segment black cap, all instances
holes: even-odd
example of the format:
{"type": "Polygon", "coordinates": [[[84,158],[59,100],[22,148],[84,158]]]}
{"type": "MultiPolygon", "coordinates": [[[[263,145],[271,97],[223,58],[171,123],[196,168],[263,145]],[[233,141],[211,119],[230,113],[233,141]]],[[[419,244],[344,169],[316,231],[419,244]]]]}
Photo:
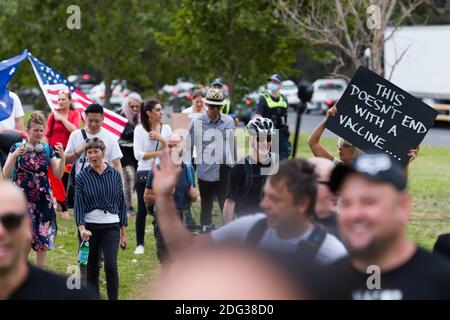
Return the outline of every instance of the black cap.
{"type": "Polygon", "coordinates": [[[224,84],[220,78],[217,78],[213,80],[211,84],[211,87],[216,86],[218,86],[223,87],[224,85],[224,84]]]}
{"type": "Polygon", "coordinates": [[[334,192],[338,191],[342,185],[343,182],[349,174],[356,173],[362,175],[374,181],[392,184],[397,190],[402,191],[406,189],[407,179],[400,164],[392,160],[388,155],[378,153],[376,154],[363,154],[354,159],[350,165],[346,165],[342,163],[336,166],[332,172],[330,180],[330,189],[334,192]]]}
{"type": "Polygon", "coordinates": [[[282,77],[281,76],[277,74],[273,74],[268,80],[269,81],[275,81],[281,84],[283,81],[282,77]]]}

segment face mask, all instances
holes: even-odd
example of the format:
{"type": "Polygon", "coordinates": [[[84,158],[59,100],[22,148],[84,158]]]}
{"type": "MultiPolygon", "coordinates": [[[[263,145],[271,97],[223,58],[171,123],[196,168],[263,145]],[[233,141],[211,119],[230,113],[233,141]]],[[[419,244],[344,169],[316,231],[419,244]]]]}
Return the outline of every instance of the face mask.
{"type": "Polygon", "coordinates": [[[269,83],[267,86],[267,87],[269,91],[269,92],[274,93],[275,93],[279,90],[278,89],[277,85],[273,83],[269,83]]]}

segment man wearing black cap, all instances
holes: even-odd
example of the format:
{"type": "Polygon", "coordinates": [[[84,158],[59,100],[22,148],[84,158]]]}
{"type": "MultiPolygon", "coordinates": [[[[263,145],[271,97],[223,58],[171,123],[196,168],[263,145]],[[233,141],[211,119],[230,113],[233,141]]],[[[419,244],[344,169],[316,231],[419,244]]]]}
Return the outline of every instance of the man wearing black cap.
{"type": "Polygon", "coordinates": [[[325,287],[323,298],[365,300],[436,299],[450,299],[450,263],[444,259],[420,248],[407,238],[405,229],[411,210],[411,198],[406,190],[406,178],[400,165],[385,154],[365,154],[358,157],[349,165],[340,164],[332,171],[330,188],[340,195],[338,223],[343,240],[347,243],[350,256],[340,260],[330,266],[325,273],[330,279],[321,278],[325,287]]]}
{"type": "Polygon", "coordinates": [[[290,153],[289,130],[287,121],[288,109],[288,105],[287,98],[281,95],[280,91],[282,87],[282,82],[283,80],[280,75],[274,74],[269,78],[267,87],[268,91],[263,94],[259,99],[255,117],[264,117],[272,120],[279,134],[279,156],[280,160],[289,158],[290,153]]]}

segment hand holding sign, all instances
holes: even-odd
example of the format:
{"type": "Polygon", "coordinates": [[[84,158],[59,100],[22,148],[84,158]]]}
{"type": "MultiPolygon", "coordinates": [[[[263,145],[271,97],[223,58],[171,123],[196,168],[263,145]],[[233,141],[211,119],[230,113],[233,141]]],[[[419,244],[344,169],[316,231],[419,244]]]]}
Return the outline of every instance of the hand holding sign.
{"type": "Polygon", "coordinates": [[[326,124],[327,128],[365,152],[385,152],[393,158],[399,161],[404,165],[408,163],[411,157],[415,158],[415,154],[410,151],[417,148],[434,122],[438,112],[424,103],[373,72],[363,67],[359,68],[336,106],[337,110],[329,112],[337,115],[329,118],[326,124]]]}

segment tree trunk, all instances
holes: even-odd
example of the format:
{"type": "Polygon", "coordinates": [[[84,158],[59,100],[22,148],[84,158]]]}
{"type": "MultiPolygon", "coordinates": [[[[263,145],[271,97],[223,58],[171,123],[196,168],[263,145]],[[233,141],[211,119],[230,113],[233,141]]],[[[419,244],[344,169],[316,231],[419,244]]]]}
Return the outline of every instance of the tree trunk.
{"type": "Polygon", "coordinates": [[[383,77],[384,77],[383,58],[384,38],[384,34],[383,29],[375,29],[374,32],[371,49],[371,59],[372,71],[373,71],[383,77]]]}

